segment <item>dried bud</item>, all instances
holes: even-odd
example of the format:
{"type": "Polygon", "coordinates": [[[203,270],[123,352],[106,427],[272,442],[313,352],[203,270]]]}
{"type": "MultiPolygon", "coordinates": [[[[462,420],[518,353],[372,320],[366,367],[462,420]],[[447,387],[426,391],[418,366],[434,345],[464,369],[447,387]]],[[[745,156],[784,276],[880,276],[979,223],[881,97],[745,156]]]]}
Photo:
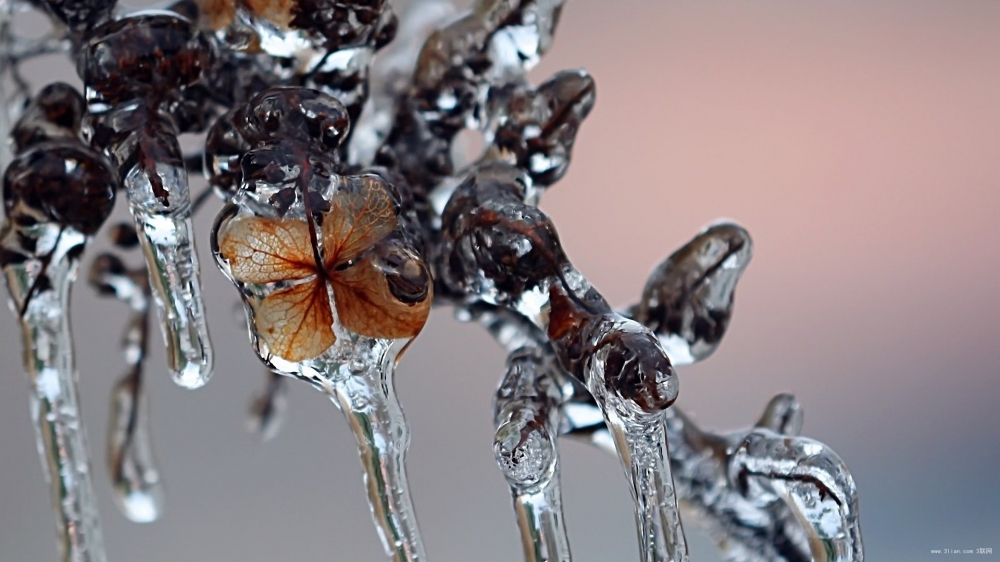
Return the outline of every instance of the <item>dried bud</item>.
{"type": "Polygon", "coordinates": [[[112,211],[119,179],[107,161],[95,152],[80,145],[61,143],[42,143],[16,157],[5,172],[3,190],[5,209],[8,217],[26,213],[39,213],[43,219],[70,227],[86,235],[94,235],[112,211]]]}

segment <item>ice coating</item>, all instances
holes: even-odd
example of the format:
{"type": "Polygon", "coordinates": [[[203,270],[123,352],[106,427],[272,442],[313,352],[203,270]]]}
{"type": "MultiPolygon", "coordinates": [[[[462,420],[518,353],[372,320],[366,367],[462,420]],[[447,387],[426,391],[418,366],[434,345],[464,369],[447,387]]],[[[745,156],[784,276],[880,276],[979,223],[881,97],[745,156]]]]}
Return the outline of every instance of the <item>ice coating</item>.
{"type": "MultiPolygon", "coordinates": [[[[576,133],[594,103],[594,82],[584,71],[563,71],[536,88],[524,83],[523,74],[546,48],[562,3],[480,3],[465,17],[427,40],[414,79],[414,87],[441,86],[435,114],[424,110],[401,114],[397,121],[411,129],[395,129],[379,158],[392,162],[394,143],[420,137],[425,156],[421,162],[395,161],[405,175],[434,188],[430,195],[432,209],[440,214],[440,242],[436,250],[435,277],[444,296],[466,307],[495,306],[524,318],[549,337],[548,353],[568,376],[594,393],[606,418],[636,422],[618,424],[619,452],[633,491],[641,550],[646,560],[686,560],[686,553],[666,451],[663,412],[676,399],[677,385],[669,360],[649,330],[614,313],[604,299],[568,261],[551,220],[535,206],[542,191],[567,172],[576,133]],[[489,144],[483,158],[460,176],[444,179],[455,172],[446,149],[462,127],[484,128],[489,144]],[[523,27],[511,22],[533,22],[537,43],[526,42],[527,54],[518,46],[518,40],[532,37],[523,27]],[[421,123],[432,123],[438,138],[420,132],[421,123]],[[444,72],[441,67],[469,65],[464,72],[444,72]],[[454,96],[448,99],[449,87],[463,94],[454,96]],[[446,76],[451,82],[436,84],[446,76]]],[[[533,472],[524,468],[548,466],[555,443],[541,431],[523,431],[521,426],[538,414],[522,407],[498,433],[498,452],[504,453],[505,434],[518,427],[520,445],[497,457],[512,486],[533,472]]],[[[524,329],[515,321],[492,330],[499,340],[522,341],[524,329]]],[[[521,526],[528,561],[542,555],[537,547],[546,541],[525,531],[530,525],[521,526]]],[[[520,517],[527,506],[514,502],[520,517]]]]}
{"type": "Polygon", "coordinates": [[[564,523],[559,475],[559,458],[556,440],[559,428],[559,408],[563,394],[558,380],[552,376],[551,358],[537,345],[527,345],[511,351],[507,361],[507,370],[494,399],[494,417],[497,429],[494,441],[494,450],[497,461],[510,487],[526,560],[533,562],[552,561],[567,562],[572,559],[564,523]]]}
{"type": "MultiPolygon", "coordinates": [[[[93,261],[89,278],[90,284],[103,294],[112,296],[128,305],[130,312],[122,340],[124,357],[129,368],[113,387],[111,398],[111,408],[106,457],[116,504],[123,515],[134,522],[146,523],[158,520],[163,510],[163,487],[151,448],[147,400],[144,381],[144,363],[148,348],[150,290],[145,269],[128,269],[115,254],[102,254],[93,261]]],[[[130,225],[120,225],[113,231],[119,246],[138,243],[137,235],[130,225]]]]}
{"type": "Polygon", "coordinates": [[[775,494],[789,507],[795,519],[802,525],[813,559],[835,562],[850,562],[863,560],[856,490],[853,479],[840,458],[823,444],[807,438],[782,435],[764,428],[756,428],[748,434],[733,455],[729,467],[729,478],[746,489],[745,494],[758,497],[757,502],[766,501],[768,494],[775,494]]]}
{"type": "Polygon", "coordinates": [[[394,167],[425,197],[433,188],[457,172],[451,159],[452,142],[463,129],[482,130],[487,120],[486,107],[487,95],[492,84],[522,79],[549,46],[563,4],[562,0],[479,0],[463,15],[430,36],[421,49],[409,88],[399,104],[394,124],[375,160],[377,164],[394,167]]]}
{"type": "Polygon", "coordinates": [[[337,364],[336,372],[331,370],[333,390],[331,399],[345,415],[357,441],[364,470],[364,481],[368,494],[371,513],[387,556],[396,561],[416,562],[427,559],[410,495],[405,468],[405,453],[410,441],[409,427],[404,417],[393,387],[394,370],[399,346],[391,342],[361,338],[352,346],[345,337],[332,355],[337,364]]]}
{"type": "Polygon", "coordinates": [[[734,292],[739,278],[749,263],[752,253],[752,243],[748,233],[740,226],[730,222],[721,222],[710,226],[656,267],[651,274],[638,304],[632,307],[630,315],[656,332],[668,354],[676,365],[690,364],[706,358],[716,349],[728,326],[732,313],[734,292]]]}
{"type": "Polygon", "coordinates": [[[560,366],[593,394],[615,437],[635,501],[640,548],[645,560],[686,560],[687,554],[670,471],[663,413],[677,397],[677,382],[670,362],[655,336],[645,327],[614,313],[604,299],[570,263],[562,249],[554,226],[546,215],[528,202],[531,177],[508,161],[488,161],[481,163],[453,193],[442,215],[442,253],[436,263],[439,281],[454,297],[472,305],[481,302],[517,313],[546,333],[560,366]]]}
{"type": "Polygon", "coordinates": [[[151,289],[167,351],[168,366],[176,383],[187,388],[199,388],[211,378],[213,360],[201,292],[199,266],[195,249],[188,180],[177,138],[181,131],[169,110],[171,89],[181,89],[197,82],[213,61],[213,53],[205,39],[194,30],[188,20],[164,11],[118,19],[95,29],[80,58],[78,69],[86,85],[94,118],[90,126],[91,143],[105,151],[117,165],[122,176],[149,273],[151,289]]]}
{"type": "Polygon", "coordinates": [[[409,3],[400,16],[397,37],[374,58],[370,71],[370,93],[360,114],[353,124],[353,132],[348,149],[348,160],[351,164],[366,166],[372,163],[376,152],[383,142],[393,123],[393,117],[400,99],[406,90],[414,71],[420,49],[430,34],[455,12],[456,8],[449,0],[425,0],[409,3]]]}
{"type": "MultiPolygon", "coordinates": [[[[239,191],[219,215],[213,230],[213,252],[222,271],[240,290],[245,306],[252,344],[262,360],[273,372],[305,380],[328,395],[347,418],[358,443],[373,518],[388,557],[400,561],[426,560],[406,480],[405,455],[410,432],[393,389],[394,367],[403,348],[423,328],[433,296],[431,278],[407,218],[406,196],[378,172],[341,176],[336,149],[345,138],[348,124],[347,109],[336,99],[317,90],[281,87],[265,90],[229,117],[234,137],[249,147],[238,159],[239,191]]],[[[280,387],[270,386],[263,399],[272,400],[280,387]]]]}
{"type": "MultiPolygon", "coordinates": [[[[388,0],[349,2],[326,0],[307,0],[290,2],[252,1],[244,2],[200,0],[201,11],[208,26],[216,30],[216,37],[220,39],[220,65],[234,70],[232,78],[215,83],[208,95],[230,107],[238,106],[266,87],[274,85],[302,86],[318,90],[335,97],[345,106],[352,121],[357,120],[369,95],[368,76],[374,54],[394,38],[397,27],[397,19],[388,0]]],[[[341,158],[347,155],[347,143],[340,148],[341,158]]]]}
{"type": "MultiPolygon", "coordinates": [[[[201,384],[210,364],[190,218],[210,190],[189,201],[187,173],[205,173],[226,204],[212,231],[213,255],[242,298],[252,345],[268,369],[265,386],[251,405],[251,430],[264,440],[275,434],[284,416],[286,376],[303,379],[327,394],[344,413],[357,439],[373,517],[389,557],[400,561],[425,559],[404,471],[409,432],[393,388],[394,364],[423,326],[432,303],[453,305],[459,318],[480,320],[508,353],[508,369],[496,396],[494,445],[498,464],[508,483],[527,561],[571,559],[562,514],[557,440],[560,433],[589,441],[620,457],[633,497],[643,560],[685,560],[677,500],[706,524],[728,558],[743,561],[862,560],[856,493],[844,464],[824,445],[799,437],[803,410],[791,395],[775,396],[753,429],[724,434],[703,431],[674,405],[679,386],[674,367],[708,358],[729,327],[736,283],[751,257],[748,233],[732,222],[712,225],[654,269],[638,303],[618,314],[564,254],[554,222],[537,207],[541,194],[567,174],[576,135],[595,102],[595,82],[584,70],[562,70],[536,86],[526,76],[550,46],[563,0],[480,0],[455,18],[444,0],[415,1],[399,23],[386,0],[185,0],[111,21],[113,2],[34,1],[58,23],[50,36],[24,41],[0,13],[0,72],[9,72],[3,128],[23,110],[25,116],[10,136],[21,160],[11,194],[19,236],[6,238],[5,270],[36,258],[32,275],[46,280],[52,232],[91,236],[104,220],[106,203],[79,205],[52,181],[30,181],[30,171],[40,177],[97,172],[101,166],[67,167],[83,136],[110,159],[129,195],[137,228],[115,228],[116,245],[140,245],[149,263],[148,280],[110,255],[96,259],[93,279],[103,292],[114,292],[133,308],[124,344],[132,370],[115,388],[108,455],[117,501],[131,519],[150,520],[160,512],[159,482],[150,454],[141,372],[150,297],[157,303],[173,366],[187,385],[201,384]],[[72,46],[89,104],[65,86],[47,87],[24,109],[30,91],[13,67],[31,57],[72,46]],[[181,153],[178,135],[207,131],[204,153],[181,153]],[[482,136],[484,151],[462,144],[482,136]]],[[[53,290],[44,280],[21,293],[19,314],[53,290]]]]}
{"type": "Polygon", "coordinates": [[[595,83],[592,77],[583,70],[565,70],[557,73],[535,88],[523,82],[513,82],[490,91],[488,106],[490,118],[486,131],[491,147],[487,157],[506,160],[527,171],[536,187],[543,188],[553,184],[563,177],[569,166],[576,134],[595,103],[595,83]]]}
{"type": "MultiPolygon", "coordinates": [[[[104,158],[84,146],[72,133],[79,130],[79,114],[42,124],[38,121],[52,117],[33,104],[13,132],[31,140],[18,145],[18,154],[6,170],[3,179],[3,196],[6,219],[0,234],[0,261],[11,297],[10,307],[21,324],[25,364],[31,390],[31,412],[46,480],[49,484],[63,562],[106,562],[98,510],[91,482],[84,425],[81,419],[69,316],[69,295],[88,237],[96,232],[112,210],[118,178],[104,158]],[[43,129],[50,134],[25,135],[25,131],[43,129]]],[[[67,100],[79,99],[79,93],[61,85],[45,90],[67,100]]]]}

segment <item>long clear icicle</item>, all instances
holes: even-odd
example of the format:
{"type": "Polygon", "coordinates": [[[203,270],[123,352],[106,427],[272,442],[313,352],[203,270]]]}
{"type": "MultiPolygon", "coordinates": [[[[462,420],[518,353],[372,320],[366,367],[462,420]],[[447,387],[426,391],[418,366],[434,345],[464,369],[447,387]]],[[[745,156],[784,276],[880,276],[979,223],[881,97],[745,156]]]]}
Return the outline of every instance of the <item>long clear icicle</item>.
{"type": "Polygon", "coordinates": [[[156,172],[170,196],[170,207],[162,205],[155,196],[147,174],[137,168],[124,179],[131,209],[148,268],[153,296],[166,346],[168,365],[177,384],[187,388],[197,388],[205,384],[211,375],[213,361],[207,328],[199,278],[199,265],[194,243],[194,231],[191,215],[187,173],[181,166],[157,165],[156,172]]]}
{"type": "Polygon", "coordinates": [[[90,141],[114,160],[122,177],[148,270],[151,289],[167,351],[168,366],[176,383],[189,389],[204,385],[211,376],[213,361],[200,284],[199,265],[195,249],[188,178],[177,136],[186,130],[186,123],[169,108],[172,94],[198,82],[204,70],[212,65],[213,51],[207,39],[196,30],[190,20],[164,12],[142,12],[98,27],[82,48],[78,70],[86,85],[92,118],[88,127],[90,141]]]}
{"type": "Polygon", "coordinates": [[[559,426],[559,406],[562,394],[556,380],[548,375],[551,367],[543,351],[533,347],[524,347],[512,352],[508,359],[508,370],[497,392],[494,408],[495,422],[498,426],[494,441],[495,456],[510,488],[526,562],[570,562],[571,555],[563,517],[559,470],[559,456],[556,442],[559,426]]]}
{"type": "Polygon", "coordinates": [[[62,560],[66,562],[106,562],[96,501],[92,486],[84,428],[81,419],[69,316],[70,290],[79,266],[76,252],[87,238],[70,228],[44,224],[39,226],[38,252],[51,252],[50,262],[44,273],[39,273],[43,267],[36,259],[8,266],[4,270],[15,303],[28,302],[21,320],[25,364],[31,388],[31,411],[46,479],[50,485],[62,560]],[[30,294],[38,275],[46,275],[52,287],[30,294]]]}
{"type": "Polygon", "coordinates": [[[427,559],[410,496],[409,481],[406,476],[406,451],[410,444],[410,429],[397,398],[393,378],[395,367],[395,354],[389,354],[391,342],[372,340],[367,343],[362,339],[354,350],[365,349],[362,354],[356,354],[339,363],[332,387],[328,391],[333,402],[344,414],[357,442],[372,516],[386,554],[396,562],[416,562],[427,559]]]}
{"type": "Polygon", "coordinates": [[[608,390],[604,383],[604,373],[596,361],[589,371],[587,385],[602,411],[627,477],[636,509],[636,518],[639,531],[640,555],[643,562],[684,562],[688,560],[686,543],[677,506],[677,500],[670,468],[663,412],[647,413],[608,390]]]}

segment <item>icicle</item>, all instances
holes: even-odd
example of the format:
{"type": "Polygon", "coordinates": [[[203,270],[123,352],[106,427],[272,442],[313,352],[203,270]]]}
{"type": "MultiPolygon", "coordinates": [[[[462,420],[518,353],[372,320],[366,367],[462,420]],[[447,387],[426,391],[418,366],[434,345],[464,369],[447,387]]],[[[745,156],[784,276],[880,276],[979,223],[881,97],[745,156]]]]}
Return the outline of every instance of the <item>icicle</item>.
{"type": "Polygon", "coordinates": [[[541,348],[525,347],[512,352],[508,358],[508,370],[496,394],[494,406],[494,418],[498,427],[494,441],[494,450],[497,461],[509,485],[527,562],[570,562],[571,556],[563,518],[561,492],[559,482],[559,457],[556,442],[559,426],[559,406],[563,395],[556,381],[550,374],[552,368],[541,348]]]}
{"type": "Polygon", "coordinates": [[[44,266],[40,261],[31,260],[4,268],[14,302],[20,306],[29,298],[21,321],[24,338],[25,362],[32,390],[31,410],[47,480],[50,484],[63,560],[67,562],[103,562],[107,559],[104,553],[96,500],[92,487],[85,435],[80,415],[72,344],[68,317],[69,291],[78,266],[78,253],[85,241],[84,235],[70,229],[51,226],[38,228],[38,250],[50,258],[45,273],[39,273],[44,266]],[[31,295],[30,290],[41,274],[52,283],[49,288],[31,295]]]}
{"type": "MultiPolygon", "coordinates": [[[[129,271],[115,255],[105,254],[94,260],[89,282],[103,293],[112,295],[129,305],[131,312],[123,337],[123,350],[129,369],[115,385],[112,392],[106,456],[117,507],[128,519],[140,523],[152,522],[159,518],[163,509],[163,493],[162,484],[151,450],[144,378],[144,363],[148,346],[150,292],[145,270],[129,271]]],[[[130,238],[135,239],[136,232],[127,226],[130,238]]]]}
{"type": "Polygon", "coordinates": [[[677,380],[669,361],[652,334],[635,322],[607,312],[593,314],[568,294],[554,288],[550,294],[550,321],[548,332],[564,367],[578,378],[581,370],[585,384],[602,412],[629,482],[635,505],[641,556],[645,562],[687,562],[687,552],[667,450],[666,410],[677,397],[677,380]]]}
{"type": "Polygon", "coordinates": [[[105,562],[100,524],[90,476],[84,427],[80,417],[69,315],[70,292],[87,239],[96,232],[112,210],[118,181],[110,165],[76,138],[83,104],[79,94],[64,84],[55,84],[44,89],[13,131],[18,155],[4,172],[4,207],[7,217],[0,234],[0,260],[11,296],[11,307],[21,323],[25,364],[31,387],[31,410],[46,478],[50,486],[63,562],[105,562]],[[50,102],[58,102],[62,120],[45,122],[46,113],[36,109],[50,102]]]}
{"type": "MultiPolygon", "coordinates": [[[[198,388],[208,381],[212,373],[213,361],[200,286],[198,261],[194,245],[194,231],[189,208],[168,214],[152,206],[149,197],[152,191],[145,175],[129,174],[125,180],[154,291],[153,295],[167,350],[168,366],[176,383],[186,388],[198,388]]],[[[164,182],[164,187],[183,201],[188,200],[186,172],[182,168],[168,167],[156,171],[170,179],[164,182]]]]}
{"type": "Polygon", "coordinates": [[[667,442],[662,413],[648,414],[607,391],[602,380],[602,368],[595,368],[588,385],[603,412],[631,486],[639,532],[641,559],[648,562],[683,562],[687,560],[686,542],[681,525],[667,451],[667,442]]]}
{"type": "Polygon", "coordinates": [[[358,444],[371,513],[387,556],[398,562],[415,562],[427,560],[413,507],[405,469],[405,454],[410,442],[409,428],[395,394],[393,382],[396,357],[391,342],[360,338],[355,346],[341,346],[341,350],[333,352],[340,357],[339,366],[332,382],[331,399],[345,415],[358,444]]]}
{"type": "Polygon", "coordinates": [[[202,71],[211,64],[213,51],[207,42],[186,19],[159,11],[110,22],[98,28],[83,49],[80,71],[88,88],[92,111],[99,114],[92,125],[92,143],[101,147],[116,161],[122,175],[149,273],[150,283],[167,351],[168,366],[176,383],[187,388],[196,388],[205,384],[211,376],[213,361],[199,279],[199,268],[194,242],[188,179],[177,139],[179,132],[174,120],[164,108],[166,94],[173,88],[181,89],[200,80],[202,71]]]}

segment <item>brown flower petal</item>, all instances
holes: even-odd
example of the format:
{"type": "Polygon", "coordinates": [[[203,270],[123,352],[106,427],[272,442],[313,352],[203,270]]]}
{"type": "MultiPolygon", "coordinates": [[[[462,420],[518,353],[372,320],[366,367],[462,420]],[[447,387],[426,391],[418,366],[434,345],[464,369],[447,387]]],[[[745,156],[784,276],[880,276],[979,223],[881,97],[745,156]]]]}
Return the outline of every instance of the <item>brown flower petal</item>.
{"type": "Polygon", "coordinates": [[[229,263],[232,276],[238,281],[246,283],[265,283],[305,279],[318,273],[310,240],[308,226],[303,220],[250,217],[239,217],[226,224],[219,238],[219,249],[221,254],[229,263]]]}
{"type": "Polygon", "coordinates": [[[359,263],[343,270],[331,273],[330,279],[333,286],[335,304],[340,322],[351,331],[368,337],[392,339],[414,337],[421,331],[428,317],[432,300],[432,289],[428,287],[427,296],[420,302],[408,304],[397,299],[391,291],[385,275],[376,264],[374,254],[370,254],[359,263]]]}
{"type": "Polygon", "coordinates": [[[255,324],[259,335],[266,343],[272,354],[290,361],[300,361],[313,358],[320,355],[335,343],[336,339],[332,329],[333,319],[327,291],[326,283],[318,279],[277,291],[267,296],[255,309],[255,324]]]}
{"type": "Polygon", "coordinates": [[[325,260],[328,269],[338,266],[357,257],[394,231],[398,224],[393,200],[381,183],[372,180],[365,182],[363,190],[355,193],[339,192],[333,196],[332,208],[323,218],[322,236],[325,260]]]}

